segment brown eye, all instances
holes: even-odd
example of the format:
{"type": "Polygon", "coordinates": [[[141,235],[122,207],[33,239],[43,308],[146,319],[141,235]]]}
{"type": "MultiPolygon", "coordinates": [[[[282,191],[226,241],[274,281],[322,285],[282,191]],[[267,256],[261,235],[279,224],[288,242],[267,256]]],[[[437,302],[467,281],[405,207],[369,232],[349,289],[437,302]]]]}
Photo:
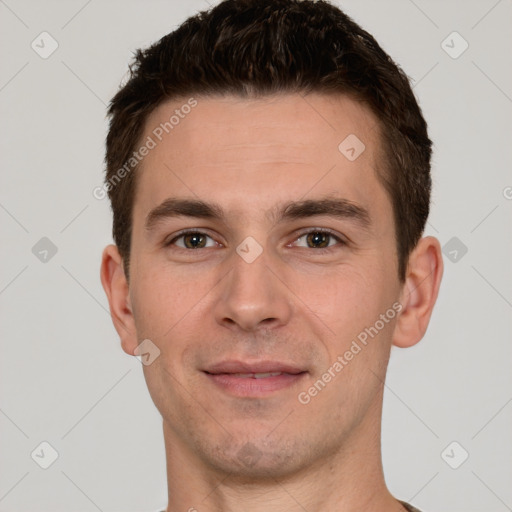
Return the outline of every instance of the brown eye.
{"type": "Polygon", "coordinates": [[[323,248],[328,246],[331,236],[329,233],[321,232],[312,232],[308,234],[306,238],[307,242],[310,247],[319,248],[323,248]]]}
{"type": "Polygon", "coordinates": [[[183,232],[174,238],[165,245],[170,246],[175,245],[178,247],[184,249],[200,249],[209,247],[213,247],[216,243],[211,237],[202,232],[194,231],[189,231],[187,232],[183,232]]]}
{"type": "Polygon", "coordinates": [[[200,233],[190,233],[192,234],[187,234],[183,236],[184,245],[188,248],[194,249],[197,248],[201,248],[205,246],[206,242],[206,237],[200,233]]]}
{"type": "Polygon", "coordinates": [[[320,229],[314,229],[300,235],[295,241],[295,245],[306,248],[311,248],[319,250],[324,249],[329,249],[336,245],[345,245],[344,241],[340,237],[329,231],[320,229]]]}

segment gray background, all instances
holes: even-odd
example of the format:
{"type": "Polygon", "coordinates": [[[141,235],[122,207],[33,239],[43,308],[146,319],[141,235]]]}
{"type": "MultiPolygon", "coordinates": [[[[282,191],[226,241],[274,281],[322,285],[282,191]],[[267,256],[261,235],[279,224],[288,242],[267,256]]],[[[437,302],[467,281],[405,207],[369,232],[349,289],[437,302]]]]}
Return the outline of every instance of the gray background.
{"type": "MultiPolygon", "coordinates": [[[[96,511],[151,512],[167,504],[164,448],[160,417],[149,396],[138,360],[123,353],[109,316],[107,301],[98,278],[101,250],[110,241],[111,220],[108,202],[95,199],[91,191],[102,182],[106,104],[115,92],[134,49],[159,39],[190,15],[209,6],[205,1],[54,1],[0,0],[0,114],[2,119],[0,209],[2,258],[0,268],[1,345],[0,378],[0,511],[96,511]],[[58,49],[45,60],[30,45],[45,30],[58,42],[58,49]],[[38,466],[51,453],[38,445],[46,440],[60,455],[47,470],[38,466]],[[56,255],[42,253],[45,236],[57,247],[56,255]]],[[[512,210],[512,75],[511,40],[512,2],[508,0],[453,1],[399,0],[392,1],[346,0],[339,4],[371,33],[411,77],[435,144],[433,206],[427,233],[437,236],[443,245],[455,237],[446,251],[446,269],[439,299],[425,340],[411,349],[393,349],[386,389],[383,425],[383,454],[386,480],[395,496],[411,501],[426,512],[500,512],[512,509],[511,387],[512,239],[510,225],[512,210]],[[470,46],[460,55],[464,42],[450,33],[457,31],[470,46]],[[456,469],[461,462],[466,450],[470,457],[456,469]]]]}

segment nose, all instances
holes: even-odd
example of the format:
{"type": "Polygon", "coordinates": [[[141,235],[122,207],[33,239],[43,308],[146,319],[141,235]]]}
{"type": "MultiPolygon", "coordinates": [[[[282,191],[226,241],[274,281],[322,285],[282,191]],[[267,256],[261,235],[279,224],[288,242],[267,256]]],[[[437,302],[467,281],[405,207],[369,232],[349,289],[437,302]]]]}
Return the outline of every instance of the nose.
{"type": "Polygon", "coordinates": [[[231,270],[221,282],[214,310],[216,321],[223,326],[234,330],[255,331],[262,329],[276,328],[287,324],[290,320],[292,312],[292,299],[293,295],[285,283],[286,281],[282,265],[281,269],[276,261],[274,265],[265,250],[256,260],[249,263],[236,253],[232,255],[231,270]]]}

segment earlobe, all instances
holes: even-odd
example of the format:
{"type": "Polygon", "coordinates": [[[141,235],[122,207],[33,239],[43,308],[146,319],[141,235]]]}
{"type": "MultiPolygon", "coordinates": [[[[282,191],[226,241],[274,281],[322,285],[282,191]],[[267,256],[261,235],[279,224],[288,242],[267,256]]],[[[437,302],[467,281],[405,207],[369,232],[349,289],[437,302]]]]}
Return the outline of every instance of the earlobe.
{"type": "Polygon", "coordinates": [[[400,347],[409,347],[420,341],[426,332],[439,291],[443,270],[442,254],[439,242],[436,238],[428,236],[421,239],[409,257],[406,279],[402,289],[401,300],[403,308],[397,321],[393,337],[393,345],[400,347]]]}
{"type": "Polygon", "coordinates": [[[123,350],[130,355],[134,355],[134,351],[137,345],[137,339],[132,307],[129,292],[129,286],[124,272],[123,261],[118,249],[116,245],[108,245],[103,251],[100,275],[102,284],[108,299],[110,311],[113,323],[120,338],[123,350]]]}

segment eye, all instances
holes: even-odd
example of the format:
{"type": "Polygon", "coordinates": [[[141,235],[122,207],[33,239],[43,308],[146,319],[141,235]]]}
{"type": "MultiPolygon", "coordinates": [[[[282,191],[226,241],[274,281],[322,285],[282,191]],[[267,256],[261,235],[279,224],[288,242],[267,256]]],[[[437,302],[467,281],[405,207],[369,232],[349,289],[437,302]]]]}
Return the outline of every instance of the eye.
{"type": "Polygon", "coordinates": [[[169,241],[164,244],[167,246],[175,245],[183,249],[199,249],[211,247],[214,247],[217,243],[209,236],[206,233],[198,231],[184,231],[180,233],[169,241]],[[208,244],[208,238],[212,242],[208,244]]]}
{"type": "Polygon", "coordinates": [[[298,244],[303,238],[306,244],[305,248],[313,248],[318,250],[325,249],[330,249],[331,247],[336,245],[336,241],[340,245],[345,245],[345,241],[338,236],[333,233],[329,230],[323,229],[313,229],[300,235],[297,239],[296,237],[294,244],[298,244]]]}
{"type": "MultiPolygon", "coordinates": [[[[344,240],[329,230],[323,229],[312,229],[301,234],[294,240],[293,245],[308,248],[312,248],[319,251],[324,250],[328,250],[332,247],[338,245],[347,245],[344,240]]],[[[195,230],[187,230],[179,233],[166,243],[165,246],[175,246],[185,250],[189,249],[202,249],[221,245],[206,233],[195,230]]]]}

